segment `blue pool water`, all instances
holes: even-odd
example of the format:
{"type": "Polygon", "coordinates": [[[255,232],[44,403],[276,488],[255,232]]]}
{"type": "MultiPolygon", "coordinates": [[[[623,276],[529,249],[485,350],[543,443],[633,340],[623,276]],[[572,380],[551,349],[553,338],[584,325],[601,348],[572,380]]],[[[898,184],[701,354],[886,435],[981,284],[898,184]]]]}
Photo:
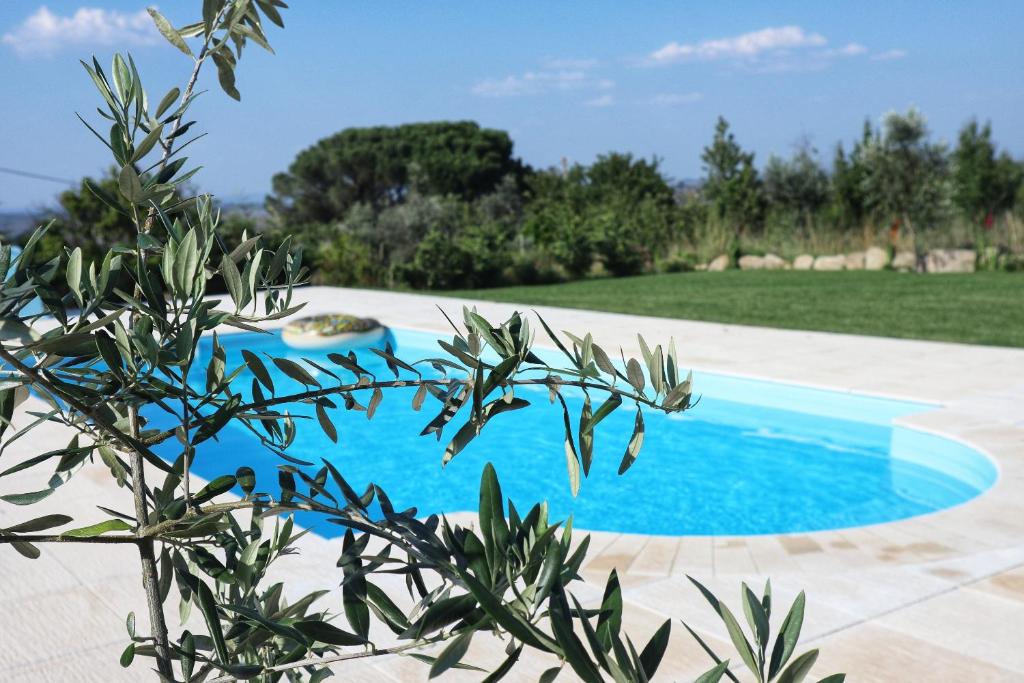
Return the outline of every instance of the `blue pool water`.
{"type": "MultiPolygon", "coordinates": [[[[533,404],[527,409],[494,418],[479,437],[443,470],[439,462],[447,441],[418,436],[423,426],[436,414],[438,403],[428,399],[420,413],[411,411],[412,390],[388,391],[372,422],[359,412],[334,411],[340,444],[331,443],[313,420],[302,421],[290,455],[315,462],[328,457],[358,491],[371,481],[383,487],[398,509],[415,506],[422,514],[476,510],[480,472],[485,462],[494,462],[505,494],[523,511],[536,501],[547,500],[555,520],[572,514],[577,528],[668,535],[762,534],[848,528],[920,515],[965,502],[991,486],[998,474],[989,459],[958,443],[892,425],[895,417],[931,409],[930,405],[872,398],[710,374],[697,374],[694,387],[703,400],[691,412],[670,416],[647,411],[644,448],[634,466],[622,477],[615,473],[632,429],[634,411],[622,408],[598,426],[593,467],[575,500],[570,493],[566,474],[561,410],[549,404],[546,389],[516,390],[533,404]]],[[[255,467],[261,490],[276,492],[278,457],[265,452],[244,427],[228,426],[217,441],[201,445],[194,470],[204,478],[231,472],[242,463],[255,467]]],[[[300,361],[303,355],[329,367],[325,352],[295,351],[284,346],[278,335],[242,334],[221,336],[230,368],[241,363],[241,348],[300,361]]],[[[411,359],[443,355],[429,334],[396,330],[394,340],[399,357],[411,359]]],[[[360,363],[383,378],[392,376],[379,358],[365,350],[359,354],[360,363]]],[[[564,392],[576,423],[582,395],[564,392]]],[[[276,373],[278,392],[301,386],[276,373]]],[[[236,382],[236,390],[248,395],[252,377],[246,374],[236,382]]],[[[318,533],[336,536],[341,527],[315,523],[318,533]]],[[[461,422],[445,430],[449,439],[461,422]]],[[[300,523],[313,524],[316,518],[301,518],[300,523]]]]}

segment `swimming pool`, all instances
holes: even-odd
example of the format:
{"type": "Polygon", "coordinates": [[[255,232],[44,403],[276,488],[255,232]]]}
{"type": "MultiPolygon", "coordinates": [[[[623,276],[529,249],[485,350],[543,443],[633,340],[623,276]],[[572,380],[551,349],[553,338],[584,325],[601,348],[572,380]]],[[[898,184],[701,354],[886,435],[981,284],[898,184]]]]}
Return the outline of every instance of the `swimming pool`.
{"type": "MultiPolygon", "coordinates": [[[[896,520],[932,512],[968,501],[993,484],[998,474],[991,460],[962,444],[893,425],[894,418],[934,408],[927,404],[875,398],[698,372],[693,379],[700,405],[680,416],[647,411],[644,448],[632,468],[622,476],[615,474],[633,424],[633,411],[616,411],[597,428],[594,464],[576,499],[570,493],[565,469],[562,411],[548,402],[546,387],[520,388],[516,394],[531,400],[530,408],[493,419],[478,438],[443,469],[439,463],[447,441],[418,435],[435,412],[410,410],[413,389],[388,391],[372,422],[362,412],[334,412],[340,443],[332,444],[313,421],[301,421],[290,455],[315,462],[328,457],[358,491],[371,481],[383,487],[397,508],[416,507],[421,514],[476,510],[480,472],[486,461],[493,462],[506,495],[521,509],[547,499],[554,520],[573,515],[577,528],[663,535],[747,535],[839,529],[896,520]]],[[[230,426],[198,449],[193,471],[207,478],[230,472],[243,463],[256,469],[261,491],[277,480],[279,458],[265,451],[244,427],[230,426]]],[[[288,349],[278,336],[243,333],[221,336],[230,368],[241,364],[242,348],[299,361],[304,356],[320,362],[326,352],[288,349]]],[[[443,355],[430,333],[394,330],[395,353],[407,360],[443,355]]],[[[382,360],[366,350],[358,358],[366,369],[389,376],[382,360]]],[[[325,535],[337,535],[340,528],[303,515],[297,520],[325,535]]],[[[565,390],[570,411],[578,415],[583,395],[565,390]]],[[[205,368],[211,341],[204,338],[196,366],[205,368]]],[[[236,379],[236,390],[248,395],[251,375],[236,379]]],[[[299,387],[280,375],[275,384],[299,387]]],[[[459,425],[449,425],[447,439],[459,425]]]]}

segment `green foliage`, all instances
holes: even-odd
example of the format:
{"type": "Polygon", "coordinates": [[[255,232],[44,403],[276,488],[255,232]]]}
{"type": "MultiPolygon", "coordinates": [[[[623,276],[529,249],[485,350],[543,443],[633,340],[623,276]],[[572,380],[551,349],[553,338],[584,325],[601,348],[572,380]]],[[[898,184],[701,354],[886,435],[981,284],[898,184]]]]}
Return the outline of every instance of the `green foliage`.
{"type": "Polygon", "coordinates": [[[415,288],[436,289],[451,289],[463,282],[466,274],[473,270],[473,258],[458,242],[439,230],[432,230],[419,242],[411,264],[403,270],[403,278],[415,288]]]}
{"type": "Polygon", "coordinates": [[[466,121],[410,124],[393,127],[351,128],[324,139],[299,154],[286,173],[277,174],[273,180],[274,194],[268,202],[274,210],[294,222],[328,222],[342,220],[354,205],[362,203],[378,209],[399,204],[413,191],[423,195],[456,196],[469,201],[493,191],[506,175],[521,176],[524,170],[520,161],[512,156],[512,142],[506,132],[481,128],[475,123],[466,121]]]}
{"type": "Polygon", "coordinates": [[[586,174],[582,167],[576,165],[564,173],[552,170],[535,173],[527,179],[527,192],[528,202],[524,219],[524,235],[542,248],[573,277],[580,277],[589,272],[595,257],[594,236],[586,224],[585,213],[587,207],[585,182],[586,174]]]}
{"type": "Polygon", "coordinates": [[[317,284],[327,284],[349,286],[371,285],[375,280],[375,271],[369,247],[366,243],[348,232],[336,230],[316,245],[311,258],[313,265],[312,283],[317,284]]]}
{"type": "Polygon", "coordinates": [[[814,150],[804,143],[790,160],[783,160],[774,156],[770,158],[764,172],[764,189],[767,200],[773,208],[800,216],[804,220],[808,220],[827,203],[829,195],[829,178],[816,159],[814,150]]]}
{"type": "Polygon", "coordinates": [[[658,169],[657,161],[635,160],[631,155],[612,153],[600,156],[591,167],[574,166],[563,172],[551,170],[534,174],[528,180],[529,196],[523,232],[537,245],[550,253],[571,276],[580,277],[591,269],[595,258],[599,258],[607,270],[618,276],[639,273],[652,262],[654,254],[667,246],[674,234],[676,221],[673,193],[658,169]]]}
{"type": "Polygon", "coordinates": [[[1024,169],[1005,152],[998,155],[991,139],[991,126],[987,123],[979,127],[977,121],[971,120],[960,132],[957,146],[952,154],[953,200],[960,209],[973,220],[981,222],[986,216],[1011,209],[1024,179],[1024,169]]]}
{"type": "Polygon", "coordinates": [[[680,319],[791,329],[1015,347],[1024,347],[1024,297],[1020,296],[1024,258],[1005,253],[999,256],[999,268],[1016,272],[980,272],[968,277],[913,277],[893,271],[850,271],[831,273],[795,271],[730,271],[705,275],[697,273],[661,274],[619,279],[596,279],[545,286],[504,288],[453,292],[453,296],[540,306],[574,308],[680,319]],[[879,302],[901,301],[900,306],[880,306],[879,302]]]}
{"type": "MultiPolygon", "coordinates": [[[[487,679],[495,681],[507,674],[526,648],[551,654],[587,681],[645,682],[657,673],[672,627],[667,620],[638,652],[621,628],[623,604],[614,571],[599,611],[585,610],[569,590],[578,579],[588,542],[573,544],[571,523],[549,522],[545,504],[536,504],[522,517],[504,498],[493,467],[483,468],[477,530],[396,508],[377,485],[357,494],[329,458],[311,464],[288,454],[300,426],[291,413],[302,404],[315,406],[318,426],[334,442],[340,437],[334,422],[339,411],[363,411],[369,419],[390,389],[416,387],[413,409],[430,408],[423,435],[450,435],[441,464],[459,455],[494,417],[530,406],[517,387],[542,385],[563,412],[569,486],[575,496],[592,466],[596,424],[624,404],[637,411],[619,471],[635,462],[643,442],[645,409],[677,413],[692,407],[692,378],[681,376],[674,345],[649,347],[642,339],[643,359],[628,359],[626,377],[589,335],[558,337],[543,320],[538,321],[568,362],[554,368],[534,355],[531,322],[517,313],[498,325],[467,308],[450,341],[438,340],[447,357],[411,362],[396,357],[390,346],[372,351],[384,359],[394,378],[377,377],[363,369],[355,353],[329,355],[331,368],[243,351],[241,366],[231,367],[216,334],[222,324],[249,330],[294,313],[293,290],[307,279],[301,249],[289,235],[277,246],[245,220],[225,225],[208,197],[177,199],[181,166],[172,161],[178,128],[157,120],[130,58],[115,57],[110,82],[97,64],[87,67],[115,124],[111,151],[120,165],[116,189],[97,195],[135,227],[134,240],[109,249],[97,261],[70,247],[40,263],[37,250],[47,228],[36,230],[12,262],[10,245],[0,245],[0,357],[8,370],[0,395],[0,437],[8,430],[18,397],[31,390],[45,407],[36,420],[9,436],[4,446],[45,424],[59,424],[75,433],[66,447],[36,455],[0,474],[46,471],[47,488],[0,497],[7,504],[27,506],[49,497],[86,467],[110,474],[112,485],[130,490],[135,509],[129,514],[98,505],[105,518],[82,520],[55,513],[0,528],[0,542],[29,559],[40,558],[39,544],[54,542],[122,543],[137,546],[150,619],[148,634],[129,613],[120,664],[128,668],[140,657],[153,658],[159,681],[322,680],[334,664],[353,658],[405,652],[430,664],[430,677],[473,665],[463,662],[475,633],[497,634],[508,640],[507,657],[487,679]],[[326,587],[341,581],[341,604],[325,605],[328,588],[286,602],[285,584],[267,581],[272,564],[294,551],[299,536],[289,513],[302,510],[345,528],[335,579],[324,578],[326,587]],[[249,431],[268,455],[279,457],[276,486],[260,479],[244,459],[196,490],[191,473],[195,449],[232,423],[249,431]],[[174,585],[182,623],[195,611],[202,619],[202,633],[169,634],[164,613],[174,585]],[[381,577],[405,576],[410,608],[403,609],[381,587],[381,577]],[[582,388],[589,402],[578,421],[570,419],[562,388],[582,388]],[[24,309],[37,297],[53,323],[41,327],[24,309]],[[160,412],[175,425],[161,431],[146,421],[151,412],[160,412]],[[232,381],[248,370],[253,376],[250,391],[238,393],[232,381]],[[205,334],[212,341],[209,357],[200,360],[195,349],[205,334]],[[399,644],[374,644],[380,629],[391,632],[399,644]],[[207,298],[212,282],[223,284],[227,297],[207,298]],[[160,444],[177,452],[167,461],[153,451],[160,444]],[[148,174],[135,170],[160,151],[148,174]],[[590,395],[605,397],[597,411],[589,410],[590,395]],[[268,360],[288,379],[276,379],[266,370],[268,360]],[[446,641],[436,657],[419,651],[446,641]],[[425,376],[417,367],[427,362],[438,372],[425,376]],[[37,533],[71,525],[56,536],[37,533]]],[[[187,112],[195,77],[207,56],[215,60],[223,88],[237,96],[221,47],[232,40],[237,58],[245,39],[266,42],[253,27],[261,15],[278,24],[281,2],[231,3],[205,1],[202,22],[177,30],[153,10],[158,29],[178,49],[198,57],[174,119],[187,112]],[[195,53],[183,38],[196,34],[206,37],[195,53]]],[[[416,250],[420,265],[452,253],[467,255],[470,273],[503,265],[491,256],[495,241],[508,241],[507,202],[491,201],[475,209],[487,222],[454,235],[431,227],[420,245],[455,239],[456,249],[416,250]]],[[[366,253],[345,252],[352,234],[335,228],[321,262],[359,263],[366,253]]],[[[380,218],[414,231],[423,225],[397,215],[380,218]]]]}
{"type": "Polygon", "coordinates": [[[865,121],[861,138],[855,145],[850,155],[846,155],[841,143],[837,145],[833,165],[831,183],[832,207],[836,222],[840,229],[847,230],[862,226],[868,218],[868,203],[866,197],[866,186],[867,170],[865,156],[865,151],[873,136],[873,132],[870,123],[865,121]]]}
{"type": "Polygon", "coordinates": [[[78,188],[64,191],[58,196],[59,212],[51,218],[55,220],[36,248],[37,263],[44,263],[61,253],[64,247],[81,248],[86,260],[99,260],[110,248],[132,243],[135,239],[136,229],[130,218],[100,197],[115,197],[119,192],[118,168],[111,168],[101,179],[85,178],[78,188]]]}
{"type": "MultiPolygon", "coordinates": [[[[694,584],[724,624],[729,638],[745,666],[753,675],[756,683],[800,683],[808,676],[818,657],[818,650],[814,649],[793,658],[804,620],[805,596],[801,591],[784,617],[774,642],[771,636],[771,619],[774,603],[770,581],[766,584],[761,596],[756,595],[744,582],[741,588],[742,611],[751,635],[747,635],[733,612],[701,583],[690,577],[690,581],[694,584]]],[[[684,626],[716,665],[699,680],[715,683],[725,677],[735,682],[739,680],[730,669],[728,660],[722,661],[696,632],[684,622],[684,626]]],[[[818,681],[818,683],[843,683],[845,674],[834,674],[818,681]]]]}
{"type": "Polygon", "coordinates": [[[616,201],[623,204],[634,205],[646,200],[663,207],[670,207],[674,204],[673,192],[660,172],[658,160],[633,159],[632,154],[613,153],[599,155],[596,161],[586,169],[586,180],[593,196],[603,201],[616,201]]]}
{"type": "Polygon", "coordinates": [[[504,279],[510,282],[525,285],[550,284],[563,281],[565,277],[552,261],[548,254],[532,251],[524,251],[513,255],[511,264],[506,270],[507,275],[504,279]]]}
{"type": "Polygon", "coordinates": [[[730,131],[728,122],[719,116],[711,144],[703,150],[701,158],[705,168],[706,178],[703,191],[718,217],[725,220],[737,230],[756,228],[760,225],[764,210],[764,199],[760,179],[754,164],[754,154],[743,151],[730,131]]]}
{"type": "Polygon", "coordinates": [[[863,181],[865,200],[869,212],[885,221],[899,219],[911,229],[933,227],[944,214],[949,198],[946,151],[942,145],[929,142],[926,121],[917,110],[911,109],[906,114],[890,113],[884,119],[882,129],[870,138],[864,149],[865,177],[863,181]]]}
{"type": "MultiPolygon", "coordinates": [[[[704,187],[672,189],[660,171],[658,159],[646,160],[620,153],[601,155],[591,164],[532,172],[511,158],[507,135],[466,124],[418,124],[393,128],[346,130],[299,155],[293,167],[298,175],[282,174],[285,184],[302,181],[302,197],[272,196],[270,218],[226,216],[220,227],[227,243],[238,244],[242,231],[278,242],[288,235],[302,249],[314,283],[446,289],[550,282],[599,274],[623,276],[689,265],[666,257],[680,251],[695,253],[704,263],[724,253],[734,261],[743,253],[822,254],[861,250],[873,244],[902,249],[971,246],[992,252],[980,261],[986,268],[1014,267],[1020,242],[1012,211],[1024,205],[1024,167],[1004,152],[997,155],[988,126],[966,125],[953,153],[929,141],[923,118],[913,110],[905,115],[890,115],[880,131],[867,122],[849,152],[838,144],[829,174],[805,141],[788,160],[772,156],[759,177],[751,154],[742,150],[723,119],[703,155],[708,175],[704,187]],[[331,166],[340,154],[351,174],[356,164],[369,184],[365,187],[331,166]],[[304,222],[309,215],[331,218],[304,222]],[[494,181],[501,168],[511,172],[494,181]],[[434,159],[426,164],[416,153],[434,159]]],[[[69,197],[65,214],[42,240],[35,257],[42,262],[57,254],[64,244],[81,245],[87,256],[98,258],[111,240],[124,246],[131,241],[131,223],[90,192],[69,197]]],[[[120,175],[96,183],[107,192],[120,192],[120,175]]]]}

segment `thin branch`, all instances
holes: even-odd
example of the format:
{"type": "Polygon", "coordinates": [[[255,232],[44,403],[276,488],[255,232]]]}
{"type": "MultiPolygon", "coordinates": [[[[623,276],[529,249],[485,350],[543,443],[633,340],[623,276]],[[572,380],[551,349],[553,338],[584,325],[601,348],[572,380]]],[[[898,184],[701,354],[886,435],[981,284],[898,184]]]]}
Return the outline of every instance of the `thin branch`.
{"type": "Polygon", "coordinates": [[[138,544],[142,539],[136,536],[114,535],[87,537],[74,537],[59,535],[19,534],[17,535],[0,535],[0,544],[7,544],[19,542],[40,543],[74,543],[97,544],[138,544]]]}
{"type": "MultiPolygon", "coordinates": [[[[205,37],[204,42],[179,102],[179,107],[185,105],[191,97],[203,64],[208,56],[210,43],[213,38],[213,31],[205,37]]],[[[174,147],[174,136],[181,126],[182,116],[178,116],[174,121],[168,134],[161,143],[163,151],[159,165],[160,172],[165,169],[174,147]]],[[[149,234],[156,215],[156,206],[150,206],[145,221],[141,227],[141,232],[149,234]]],[[[217,27],[231,4],[226,2],[214,19],[213,26],[217,27]]]]}
{"type": "Polygon", "coordinates": [[[76,410],[89,418],[117,441],[128,451],[138,451],[154,462],[166,467],[161,459],[152,452],[145,442],[119,430],[97,412],[51,382],[39,371],[35,368],[24,364],[19,359],[0,345],[0,358],[9,363],[21,373],[29,377],[38,385],[45,388],[51,393],[63,399],[76,410]]]}
{"type": "MultiPolygon", "coordinates": [[[[277,397],[258,402],[240,405],[238,410],[255,410],[267,407],[330,395],[334,393],[380,388],[385,389],[390,388],[413,387],[421,385],[447,386],[451,384],[466,384],[468,380],[462,379],[443,379],[439,380],[400,380],[372,382],[360,385],[347,385],[283,397],[277,397]]],[[[564,386],[605,391],[616,394],[655,409],[662,409],[657,402],[638,394],[625,392],[607,384],[580,380],[552,380],[545,378],[535,379],[508,379],[502,383],[509,386],[564,386]]]]}
{"type": "MultiPolygon", "coordinates": [[[[345,661],[380,656],[397,655],[411,650],[420,649],[449,639],[457,633],[449,632],[427,640],[389,648],[378,649],[374,648],[360,652],[353,652],[322,657],[315,657],[279,665],[266,667],[264,673],[282,672],[308,666],[318,666],[345,661]]],[[[231,683],[242,680],[230,675],[209,679],[208,683],[231,683]]]]}
{"type": "MultiPolygon", "coordinates": [[[[381,381],[358,384],[342,385],[266,399],[238,405],[236,414],[244,412],[259,410],[274,406],[295,403],[344,393],[364,390],[418,387],[422,385],[444,387],[454,384],[465,384],[469,380],[448,378],[449,379],[416,379],[381,381]]],[[[580,380],[562,380],[556,381],[545,379],[507,379],[504,384],[510,386],[565,386],[602,391],[617,395],[654,409],[672,412],[672,408],[665,408],[656,401],[639,394],[623,391],[612,385],[580,380]]],[[[167,430],[143,439],[145,445],[152,446],[161,443],[174,436],[174,430],[167,430]]],[[[188,423],[189,428],[206,421],[209,416],[188,423]]]]}

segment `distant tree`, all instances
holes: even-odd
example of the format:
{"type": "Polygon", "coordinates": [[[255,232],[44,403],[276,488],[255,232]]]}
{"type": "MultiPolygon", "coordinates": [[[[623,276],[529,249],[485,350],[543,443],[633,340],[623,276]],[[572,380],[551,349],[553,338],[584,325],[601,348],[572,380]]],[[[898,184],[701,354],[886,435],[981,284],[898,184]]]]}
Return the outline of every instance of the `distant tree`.
{"type": "Polygon", "coordinates": [[[314,250],[312,260],[316,264],[311,279],[314,284],[353,286],[373,284],[375,275],[369,247],[365,241],[359,239],[350,233],[335,230],[330,238],[321,240],[314,250]]]}
{"type": "Polygon", "coordinates": [[[547,250],[574,277],[585,276],[598,256],[607,269],[616,276],[639,273],[652,257],[652,253],[666,246],[673,235],[674,195],[672,188],[659,171],[657,160],[635,159],[630,153],[601,154],[589,168],[576,164],[567,170],[552,170],[533,174],[528,181],[528,200],[524,231],[538,244],[547,250]]]}
{"type": "Polygon", "coordinates": [[[273,180],[274,195],[268,199],[268,206],[291,222],[327,222],[343,219],[352,206],[362,202],[378,210],[403,202],[413,188],[422,195],[449,195],[471,200],[490,192],[509,174],[519,178],[525,170],[522,163],[512,156],[513,143],[506,132],[482,128],[473,121],[406,124],[394,127],[351,128],[324,139],[299,154],[285,173],[277,174],[273,180]]]}
{"type": "Polygon", "coordinates": [[[614,199],[621,202],[636,203],[646,199],[668,206],[674,202],[673,190],[659,170],[659,161],[655,158],[650,160],[636,159],[629,153],[612,152],[607,154],[599,155],[596,160],[586,171],[586,179],[594,200],[599,201],[614,199]]]}
{"type": "Polygon", "coordinates": [[[729,123],[722,117],[718,117],[712,144],[704,148],[701,156],[706,174],[704,193],[719,218],[728,222],[737,232],[760,225],[763,217],[765,205],[761,183],[754,165],[754,153],[743,151],[729,130],[729,123]]]}
{"type": "Polygon", "coordinates": [[[816,152],[811,145],[805,142],[798,146],[795,154],[789,161],[773,156],[769,159],[764,172],[764,188],[768,202],[774,207],[797,215],[806,223],[829,199],[829,179],[816,157],[816,152]]]}
{"type": "Polygon", "coordinates": [[[606,268],[615,275],[630,275],[638,273],[653,259],[654,253],[664,250],[674,236],[676,222],[674,192],[658,168],[658,160],[634,159],[633,155],[614,152],[600,156],[586,171],[588,190],[588,223],[596,242],[597,251],[606,268]]]}
{"type": "Polygon", "coordinates": [[[341,229],[352,234],[366,243],[374,261],[380,269],[384,284],[392,286],[400,282],[400,269],[412,260],[420,242],[433,232],[449,236],[455,233],[464,220],[465,205],[451,197],[430,196],[412,192],[404,203],[377,210],[365,202],[355,205],[341,225],[341,229]]]}
{"type": "Polygon", "coordinates": [[[875,135],[870,121],[866,120],[863,126],[861,138],[854,145],[848,156],[845,152],[841,142],[837,145],[832,167],[831,185],[833,214],[840,228],[851,229],[864,226],[869,219],[869,212],[865,192],[866,188],[867,168],[865,157],[866,150],[875,135]]]}
{"type": "MultiPolygon", "coordinates": [[[[54,223],[36,246],[34,253],[38,262],[44,262],[63,253],[65,246],[69,249],[81,248],[85,257],[99,260],[111,247],[129,245],[135,241],[137,230],[131,218],[122,211],[115,208],[109,198],[117,196],[119,192],[118,169],[110,168],[99,178],[85,177],[77,188],[66,190],[58,195],[58,209],[41,212],[38,222],[47,223],[52,219],[54,223]]],[[[25,233],[22,239],[29,240],[31,233],[25,233]]],[[[171,201],[181,200],[176,192],[171,201]]]]}
{"type": "Polygon", "coordinates": [[[991,139],[991,125],[987,122],[981,127],[975,119],[964,126],[960,132],[957,146],[952,154],[953,201],[971,220],[980,220],[989,215],[1013,208],[1017,192],[1022,182],[1022,168],[1005,152],[997,155],[995,146],[991,139]]]}
{"type": "Polygon", "coordinates": [[[595,258],[595,238],[587,226],[586,213],[588,198],[586,183],[586,170],[582,165],[575,164],[564,170],[551,169],[534,173],[527,178],[526,202],[523,231],[525,236],[547,252],[573,277],[581,277],[589,271],[595,258]]]}
{"type": "Polygon", "coordinates": [[[867,171],[864,181],[867,208],[882,219],[898,219],[913,235],[913,230],[934,226],[946,209],[950,193],[946,150],[943,145],[930,142],[925,118],[915,109],[910,109],[906,114],[890,113],[885,117],[881,131],[873,137],[865,148],[865,163],[867,171]]]}

